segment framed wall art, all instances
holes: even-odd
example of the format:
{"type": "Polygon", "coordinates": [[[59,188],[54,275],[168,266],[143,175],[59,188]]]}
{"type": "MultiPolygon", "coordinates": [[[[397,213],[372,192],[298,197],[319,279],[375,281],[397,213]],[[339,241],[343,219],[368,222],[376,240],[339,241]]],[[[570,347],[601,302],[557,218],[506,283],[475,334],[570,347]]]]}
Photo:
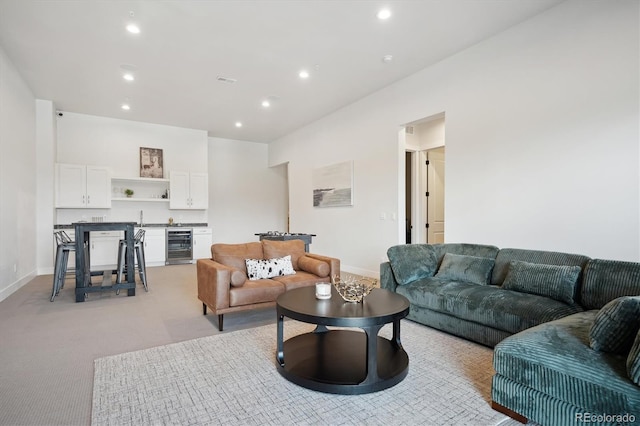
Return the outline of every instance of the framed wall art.
{"type": "Polygon", "coordinates": [[[353,206],[353,161],[347,161],[330,165],[312,170],[313,207],[328,207],[353,206]]]}
{"type": "Polygon", "coordinates": [[[140,147],[140,177],[153,178],[163,178],[163,149],[140,147]]]}

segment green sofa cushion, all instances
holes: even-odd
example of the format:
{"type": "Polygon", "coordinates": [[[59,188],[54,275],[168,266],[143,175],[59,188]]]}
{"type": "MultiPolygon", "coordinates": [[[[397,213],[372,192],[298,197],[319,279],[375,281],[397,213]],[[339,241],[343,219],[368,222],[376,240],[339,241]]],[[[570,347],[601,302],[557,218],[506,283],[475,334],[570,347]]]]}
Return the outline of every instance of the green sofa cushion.
{"type": "Polygon", "coordinates": [[[444,243],[442,244],[433,244],[432,246],[435,251],[438,262],[440,264],[445,254],[448,253],[481,257],[495,259],[499,251],[498,247],[492,245],[488,245],[471,243],[444,243]]]}
{"type": "Polygon", "coordinates": [[[522,249],[506,248],[500,250],[495,259],[495,266],[493,271],[491,284],[496,285],[502,285],[506,277],[509,267],[510,262],[515,260],[538,264],[555,265],[580,266],[583,270],[590,258],[583,255],[556,252],[522,249]]]}
{"type": "Polygon", "coordinates": [[[437,269],[437,259],[433,247],[426,244],[408,244],[406,245],[398,245],[390,247],[387,251],[387,255],[389,259],[392,271],[399,285],[405,285],[423,278],[432,277],[437,269]]]}
{"type": "Polygon", "coordinates": [[[573,304],[577,286],[578,280],[581,270],[580,266],[554,265],[539,264],[520,261],[511,261],[507,274],[502,287],[506,289],[548,297],[569,304],[573,304]]]}
{"type": "Polygon", "coordinates": [[[627,354],[633,345],[634,339],[640,328],[640,297],[623,296],[615,299],[604,306],[597,314],[589,334],[591,348],[599,351],[616,353],[621,354],[627,354]]]}
{"type": "Polygon", "coordinates": [[[487,285],[494,265],[494,259],[482,257],[463,255],[459,255],[451,253],[446,253],[435,276],[440,279],[446,279],[458,281],[468,282],[481,285],[487,285]]]}
{"type": "Polygon", "coordinates": [[[627,372],[629,377],[635,384],[640,385],[640,330],[637,334],[634,342],[628,356],[626,365],[627,367],[627,372]]]}
{"type": "Polygon", "coordinates": [[[620,261],[596,259],[592,259],[587,264],[584,271],[580,304],[587,309],[600,309],[609,302],[618,297],[625,296],[633,296],[640,295],[640,263],[620,261]]]}
{"type": "MultiPolygon", "coordinates": [[[[589,345],[589,330],[598,312],[593,310],[576,314],[534,327],[505,339],[494,348],[494,368],[497,374],[517,383],[561,401],[580,407],[586,412],[611,414],[640,413],[640,388],[629,380],[625,366],[626,356],[592,350],[589,345]]],[[[521,403],[527,405],[535,403],[519,394],[513,398],[520,398],[521,403]]],[[[509,404],[510,409],[519,410],[518,404],[509,404]]],[[[571,423],[560,422],[555,424],[575,424],[572,417],[571,423]]]]}
{"type": "MultiPolygon", "coordinates": [[[[406,285],[397,287],[396,292],[406,297],[412,305],[412,310],[416,307],[421,307],[511,333],[516,333],[527,328],[546,322],[582,311],[581,307],[577,304],[571,305],[544,297],[507,290],[491,285],[480,285],[457,281],[443,280],[436,277],[430,277],[406,285]]],[[[465,327],[464,323],[460,323],[460,327],[465,327]]]]}

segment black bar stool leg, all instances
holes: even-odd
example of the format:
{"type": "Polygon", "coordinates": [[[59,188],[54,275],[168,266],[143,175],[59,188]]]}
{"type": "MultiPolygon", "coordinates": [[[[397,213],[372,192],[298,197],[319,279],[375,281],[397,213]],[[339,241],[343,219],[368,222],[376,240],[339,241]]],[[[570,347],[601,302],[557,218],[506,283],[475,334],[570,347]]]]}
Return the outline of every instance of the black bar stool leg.
{"type": "Polygon", "coordinates": [[[56,250],[55,264],[53,278],[52,292],[51,296],[50,301],[53,302],[56,295],[58,294],[60,286],[60,281],[61,263],[63,260],[63,249],[61,245],[59,245],[56,250]]]}
{"type": "Polygon", "coordinates": [[[138,270],[140,279],[146,291],[148,292],[148,289],[146,275],[146,262],[144,254],[144,250],[141,244],[137,245],[135,249],[138,262],[138,270]]]}

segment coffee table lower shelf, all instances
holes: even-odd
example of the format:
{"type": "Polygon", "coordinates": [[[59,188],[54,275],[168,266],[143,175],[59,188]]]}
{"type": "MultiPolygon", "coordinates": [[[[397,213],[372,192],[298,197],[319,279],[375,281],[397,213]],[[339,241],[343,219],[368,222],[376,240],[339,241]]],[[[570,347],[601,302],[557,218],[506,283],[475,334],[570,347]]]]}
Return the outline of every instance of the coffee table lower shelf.
{"type": "Polygon", "coordinates": [[[365,332],[349,330],[330,330],[320,327],[313,332],[295,336],[284,342],[284,363],[277,365],[279,373],[288,380],[306,388],[327,393],[342,394],[361,394],[379,391],[394,386],[405,378],[408,372],[409,359],[404,349],[393,341],[376,335],[376,356],[369,357],[367,353],[368,344],[365,332]],[[377,371],[369,374],[367,366],[371,361],[377,371]]]}

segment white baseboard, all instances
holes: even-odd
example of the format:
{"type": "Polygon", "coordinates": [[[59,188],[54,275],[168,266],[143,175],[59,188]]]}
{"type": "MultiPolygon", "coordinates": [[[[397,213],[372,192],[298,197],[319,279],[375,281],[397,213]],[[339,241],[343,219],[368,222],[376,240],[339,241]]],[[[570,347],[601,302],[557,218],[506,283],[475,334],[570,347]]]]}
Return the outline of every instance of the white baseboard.
{"type": "Polygon", "coordinates": [[[34,270],[25,276],[14,282],[4,289],[0,290],[0,301],[2,301],[8,297],[37,276],[34,270]]]}
{"type": "Polygon", "coordinates": [[[361,276],[378,279],[380,274],[379,271],[372,271],[352,266],[341,264],[341,270],[348,273],[361,276]]]}
{"type": "Polygon", "coordinates": [[[43,275],[53,275],[54,271],[54,267],[52,266],[50,267],[40,268],[37,270],[37,274],[38,276],[43,275]]]}

